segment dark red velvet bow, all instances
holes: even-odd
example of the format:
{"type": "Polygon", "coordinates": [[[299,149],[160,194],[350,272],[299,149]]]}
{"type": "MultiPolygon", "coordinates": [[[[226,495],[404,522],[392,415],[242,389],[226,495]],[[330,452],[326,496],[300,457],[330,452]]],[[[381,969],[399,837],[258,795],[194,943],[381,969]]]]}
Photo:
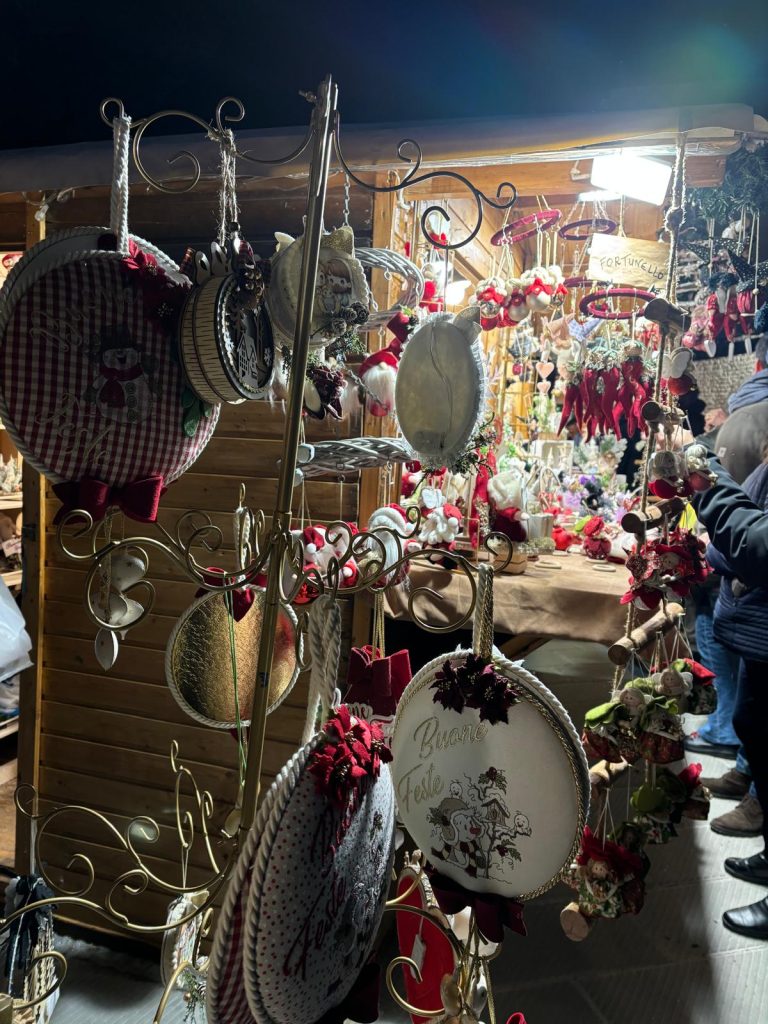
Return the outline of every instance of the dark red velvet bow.
{"type": "Polygon", "coordinates": [[[371,1024],[379,1018],[380,971],[378,963],[370,962],[362,969],[349,993],[341,1003],[327,1011],[316,1024],[344,1024],[345,1020],[350,1019],[361,1024],[371,1024]]]}
{"type": "Polygon", "coordinates": [[[154,522],[157,517],[159,501],[165,490],[163,476],[151,476],[146,478],[129,483],[122,487],[111,487],[102,481],[87,478],[80,481],[71,481],[54,485],[53,490],[63,505],[54,518],[54,525],[58,524],[66,515],[75,510],[82,509],[90,514],[95,522],[103,518],[110,507],[117,507],[130,518],[145,523],[154,522]]]}
{"type": "Polygon", "coordinates": [[[523,936],[527,935],[523,914],[523,905],[515,900],[491,893],[481,893],[468,890],[428,866],[427,871],[435,897],[443,913],[450,915],[457,913],[467,906],[473,908],[478,929],[487,940],[493,942],[502,942],[505,927],[523,936]]]}
{"type": "Polygon", "coordinates": [[[380,652],[370,645],[351,649],[347,679],[348,690],[345,699],[349,703],[368,704],[376,715],[389,716],[395,713],[399,699],[412,676],[408,650],[403,650],[387,657],[380,657],[380,652]]]}
{"type": "MultiPolygon", "coordinates": [[[[233,619],[240,621],[247,613],[254,601],[254,591],[248,587],[231,591],[233,619]]],[[[217,567],[208,567],[205,576],[205,582],[210,586],[223,586],[225,578],[223,571],[217,567]]],[[[211,591],[201,587],[195,594],[196,598],[202,597],[211,591]]]]}

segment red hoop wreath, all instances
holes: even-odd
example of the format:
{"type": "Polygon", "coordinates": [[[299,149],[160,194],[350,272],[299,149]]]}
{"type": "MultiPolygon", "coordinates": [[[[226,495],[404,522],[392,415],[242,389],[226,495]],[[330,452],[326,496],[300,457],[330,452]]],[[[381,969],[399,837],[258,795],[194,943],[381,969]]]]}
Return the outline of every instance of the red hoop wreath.
{"type": "Polygon", "coordinates": [[[552,227],[560,220],[562,213],[559,209],[540,210],[520,218],[509,224],[492,236],[491,244],[495,246],[508,245],[524,240],[552,227]]]}
{"type": "Polygon", "coordinates": [[[570,241],[577,241],[588,240],[592,234],[611,234],[617,229],[617,223],[609,218],[592,218],[579,220],[565,224],[559,229],[558,234],[563,240],[570,241]],[[592,228],[587,233],[573,233],[575,229],[587,226],[592,228]]]}
{"type": "Polygon", "coordinates": [[[578,288],[587,287],[591,288],[595,286],[602,285],[604,282],[591,278],[580,276],[566,278],[563,282],[563,285],[567,288],[578,288]]]}
{"type": "Polygon", "coordinates": [[[594,307],[597,302],[610,298],[630,298],[642,300],[646,303],[657,297],[651,292],[637,288],[625,287],[610,287],[595,291],[585,296],[579,304],[579,311],[584,315],[607,320],[629,320],[635,315],[642,315],[643,310],[620,311],[602,310],[594,307]]]}

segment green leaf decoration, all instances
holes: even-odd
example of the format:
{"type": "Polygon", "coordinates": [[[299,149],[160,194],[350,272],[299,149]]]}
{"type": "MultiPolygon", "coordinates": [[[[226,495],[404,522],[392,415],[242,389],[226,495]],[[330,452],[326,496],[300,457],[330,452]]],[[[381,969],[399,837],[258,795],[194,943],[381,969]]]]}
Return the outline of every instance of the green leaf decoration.
{"type": "Polygon", "coordinates": [[[188,437],[193,437],[197,431],[201,416],[201,404],[198,399],[194,405],[185,410],[182,424],[184,433],[188,437]]]}

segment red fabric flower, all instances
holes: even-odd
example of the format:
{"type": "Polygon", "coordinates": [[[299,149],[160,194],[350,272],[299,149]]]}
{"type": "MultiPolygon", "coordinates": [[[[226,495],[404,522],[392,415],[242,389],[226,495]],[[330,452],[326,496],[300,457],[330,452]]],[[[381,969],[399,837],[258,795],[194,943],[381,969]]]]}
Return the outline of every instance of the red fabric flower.
{"type": "Polygon", "coordinates": [[[353,717],[346,705],[341,705],[324,726],[325,739],[312,756],[309,769],[315,778],[317,792],[323,794],[338,807],[346,807],[351,793],[365,778],[377,778],[380,772],[381,763],[391,761],[391,753],[384,742],[381,728],[375,723],[368,723],[361,719],[353,717]]]}

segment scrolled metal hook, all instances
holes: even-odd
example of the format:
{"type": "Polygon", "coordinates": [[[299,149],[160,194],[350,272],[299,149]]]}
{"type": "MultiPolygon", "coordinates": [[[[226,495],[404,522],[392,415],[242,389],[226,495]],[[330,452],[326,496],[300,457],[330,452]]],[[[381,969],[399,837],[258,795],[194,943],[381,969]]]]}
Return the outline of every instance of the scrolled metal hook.
{"type": "Polygon", "coordinates": [[[239,98],[232,96],[226,96],[219,101],[215,109],[214,120],[218,131],[222,133],[226,130],[224,126],[224,122],[229,124],[239,122],[243,120],[245,116],[245,108],[243,103],[239,98]],[[233,104],[237,112],[233,114],[224,114],[224,108],[230,104],[233,104]]]}
{"type": "Polygon", "coordinates": [[[125,108],[122,100],[116,97],[107,97],[101,102],[99,110],[101,119],[108,127],[112,127],[115,118],[121,119],[126,116],[125,108]],[[117,112],[114,116],[110,116],[108,111],[111,104],[117,105],[117,112]]]}

